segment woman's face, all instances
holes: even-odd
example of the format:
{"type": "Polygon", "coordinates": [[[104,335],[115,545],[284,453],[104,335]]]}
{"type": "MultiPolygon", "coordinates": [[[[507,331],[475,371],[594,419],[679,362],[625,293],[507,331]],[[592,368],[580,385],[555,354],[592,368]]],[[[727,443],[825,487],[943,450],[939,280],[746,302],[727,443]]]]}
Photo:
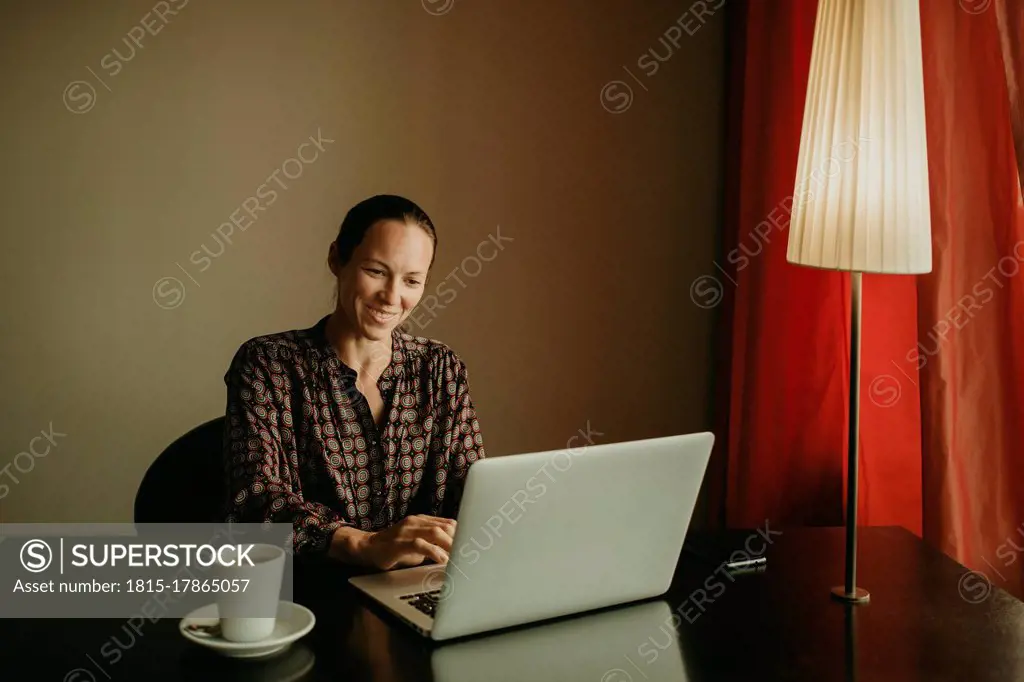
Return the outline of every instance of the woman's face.
{"type": "Polygon", "coordinates": [[[336,246],[332,243],[330,263],[338,282],[338,310],[344,313],[356,335],[377,341],[389,339],[393,330],[405,320],[423,296],[425,283],[433,252],[433,241],[423,227],[394,220],[379,221],[368,230],[347,264],[338,266],[336,246]]]}

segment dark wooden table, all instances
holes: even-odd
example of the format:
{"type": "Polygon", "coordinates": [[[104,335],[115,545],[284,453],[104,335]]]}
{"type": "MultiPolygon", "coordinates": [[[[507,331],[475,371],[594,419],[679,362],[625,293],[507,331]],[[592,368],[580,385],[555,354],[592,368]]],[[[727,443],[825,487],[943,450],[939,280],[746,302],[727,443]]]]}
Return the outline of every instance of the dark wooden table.
{"type": "MultiPolygon", "coordinates": [[[[341,577],[332,586],[296,591],[317,613],[317,628],[285,654],[266,662],[223,660],[186,642],[177,632],[177,618],[144,624],[138,636],[120,620],[0,620],[0,670],[4,679],[79,682],[111,680],[274,680],[431,680],[635,682],[732,680],[889,681],[1005,682],[1024,679],[1024,603],[981,580],[902,528],[865,528],[860,536],[859,584],[872,592],[871,604],[855,608],[831,601],[828,590],[843,580],[843,529],[792,529],[774,537],[766,552],[768,571],[730,580],[713,565],[684,553],[673,586],[665,598],[441,644],[425,641],[358,596],[341,577]]],[[[733,531],[715,536],[693,536],[700,546],[725,555],[756,534],[733,531]]]]}

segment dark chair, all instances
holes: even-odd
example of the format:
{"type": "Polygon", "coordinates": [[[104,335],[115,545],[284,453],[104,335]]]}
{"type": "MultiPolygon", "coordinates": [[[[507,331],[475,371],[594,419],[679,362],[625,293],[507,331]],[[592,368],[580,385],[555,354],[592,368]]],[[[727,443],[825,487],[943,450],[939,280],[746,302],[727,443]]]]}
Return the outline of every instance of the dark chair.
{"type": "Polygon", "coordinates": [[[139,486],[134,503],[134,518],[136,523],[199,523],[222,522],[225,492],[222,449],[224,417],[219,417],[198,426],[176,440],[151,464],[139,486]]]}

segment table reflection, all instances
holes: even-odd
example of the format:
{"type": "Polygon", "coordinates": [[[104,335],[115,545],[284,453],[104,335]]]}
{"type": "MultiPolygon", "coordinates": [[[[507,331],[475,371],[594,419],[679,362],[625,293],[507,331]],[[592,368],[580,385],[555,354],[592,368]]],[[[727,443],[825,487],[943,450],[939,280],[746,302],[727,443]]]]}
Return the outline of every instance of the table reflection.
{"type": "Polygon", "coordinates": [[[489,636],[454,642],[435,649],[431,656],[431,667],[435,682],[507,681],[558,682],[685,682],[686,676],[674,623],[678,621],[667,602],[662,600],[629,606],[489,636]]]}
{"type": "Polygon", "coordinates": [[[249,660],[228,658],[196,647],[190,648],[180,661],[180,668],[185,679],[215,679],[221,682],[230,682],[235,680],[249,682],[299,682],[311,672],[315,663],[315,654],[305,642],[300,641],[293,644],[285,651],[266,658],[249,660]]]}

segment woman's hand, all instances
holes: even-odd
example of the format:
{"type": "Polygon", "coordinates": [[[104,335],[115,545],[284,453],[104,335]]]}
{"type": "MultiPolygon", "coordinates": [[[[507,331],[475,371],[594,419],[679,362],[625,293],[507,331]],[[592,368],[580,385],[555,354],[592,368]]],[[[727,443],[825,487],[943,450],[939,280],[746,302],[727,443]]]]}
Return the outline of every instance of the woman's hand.
{"type": "Polygon", "coordinates": [[[382,570],[420,565],[428,558],[439,564],[446,564],[451,551],[456,525],[455,520],[425,515],[414,515],[405,518],[384,530],[372,533],[368,537],[363,548],[363,553],[370,564],[382,570]]]}
{"type": "Polygon", "coordinates": [[[440,564],[447,563],[456,527],[456,520],[426,515],[414,515],[405,518],[384,530],[370,533],[355,531],[359,535],[353,536],[348,533],[336,535],[339,542],[349,539],[353,541],[348,551],[335,553],[341,558],[346,555],[359,564],[371,566],[385,571],[393,569],[419,565],[428,559],[440,564]]]}

